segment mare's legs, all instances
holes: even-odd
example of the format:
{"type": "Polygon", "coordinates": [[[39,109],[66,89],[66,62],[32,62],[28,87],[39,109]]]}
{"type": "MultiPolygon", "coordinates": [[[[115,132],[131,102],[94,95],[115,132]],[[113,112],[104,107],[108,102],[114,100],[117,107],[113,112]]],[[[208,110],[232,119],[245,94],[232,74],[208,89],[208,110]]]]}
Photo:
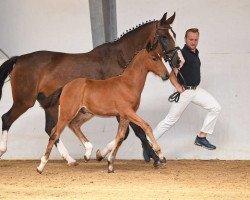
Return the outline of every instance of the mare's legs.
{"type": "Polygon", "coordinates": [[[84,157],[85,161],[89,161],[93,148],[93,146],[86,137],[83,133],[80,128],[83,123],[84,123],[93,117],[93,114],[89,113],[85,113],[79,112],[75,118],[70,122],[69,127],[75,134],[82,143],[84,145],[85,149],[85,153],[84,157]]]}
{"type": "MultiPolygon", "coordinates": [[[[50,136],[53,128],[56,124],[58,119],[58,104],[55,104],[57,105],[44,109],[45,111],[45,115],[46,119],[45,128],[46,133],[50,136]]],[[[55,145],[57,148],[57,149],[62,157],[63,158],[66,160],[68,165],[70,166],[74,166],[78,164],[75,159],[74,159],[69,155],[68,151],[61,140],[62,139],[58,139],[57,141],[56,139],[55,145]]]]}
{"type": "Polygon", "coordinates": [[[114,145],[110,154],[108,158],[108,171],[109,173],[114,172],[114,160],[118,150],[123,141],[125,137],[125,133],[127,129],[129,124],[129,120],[122,117],[120,117],[119,125],[117,134],[115,140],[114,145]]]}
{"type": "Polygon", "coordinates": [[[14,97],[15,94],[13,94],[13,104],[10,110],[2,116],[2,137],[0,143],[0,157],[7,151],[7,147],[8,133],[9,130],[14,121],[25,112],[35,104],[35,98],[31,98],[26,100],[21,98],[18,98],[16,101],[14,97]]]}
{"type": "MultiPolygon", "coordinates": [[[[15,120],[30,108],[34,106],[37,96],[37,85],[39,76],[37,76],[39,68],[32,66],[35,59],[31,59],[31,63],[29,60],[29,56],[25,56],[9,64],[13,65],[15,62],[15,65],[11,73],[10,79],[12,92],[13,104],[10,110],[2,116],[2,137],[0,143],[0,157],[6,152],[7,148],[8,131],[15,120]]],[[[6,66],[9,67],[11,66],[6,66]]]]}

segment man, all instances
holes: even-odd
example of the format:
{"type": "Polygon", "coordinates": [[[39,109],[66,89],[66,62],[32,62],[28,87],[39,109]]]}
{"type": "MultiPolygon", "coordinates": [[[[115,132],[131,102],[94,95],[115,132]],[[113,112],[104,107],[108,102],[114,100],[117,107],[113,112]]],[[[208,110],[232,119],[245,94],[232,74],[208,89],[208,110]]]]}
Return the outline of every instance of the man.
{"type": "MultiPolygon", "coordinates": [[[[199,30],[195,28],[191,28],[186,31],[185,38],[185,44],[182,50],[182,53],[185,60],[184,64],[180,70],[180,73],[178,73],[178,68],[171,72],[170,77],[171,82],[175,88],[180,94],[179,101],[177,102],[173,102],[169,111],[168,115],[158,124],[154,130],[155,139],[159,139],[165,132],[171,128],[180,117],[183,112],[186,108],[191,102],[204,108],[209,111],[206,116],[202,127],[195,140],[194,144],[203,147],[207,149],[212,150],[216,149],[216,146],[212,144],[207,140],[206,136],[213,133],[216,122],[221,109],[221,107],[217,101],[206,91],[199,86],[200,82],[200,69],[201,63],[199,57],[199,52],[197,48],[199,37],[199,30]],[[177,73],[177,79],[175,74],[173,73],[177,73]]],[[[144,158],[146,161],[149,159],[144,150],[144,158]]]]}

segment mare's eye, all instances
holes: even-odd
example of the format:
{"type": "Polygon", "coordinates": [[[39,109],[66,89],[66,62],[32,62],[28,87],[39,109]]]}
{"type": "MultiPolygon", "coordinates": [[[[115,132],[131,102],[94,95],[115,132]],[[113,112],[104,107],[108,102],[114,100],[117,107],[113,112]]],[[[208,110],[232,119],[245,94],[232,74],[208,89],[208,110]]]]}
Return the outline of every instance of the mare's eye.
{"type": "Polygon", "coordinates": [[[157,61],[158,60],[155,56],[153,59],[153,61],[157,61]]]}

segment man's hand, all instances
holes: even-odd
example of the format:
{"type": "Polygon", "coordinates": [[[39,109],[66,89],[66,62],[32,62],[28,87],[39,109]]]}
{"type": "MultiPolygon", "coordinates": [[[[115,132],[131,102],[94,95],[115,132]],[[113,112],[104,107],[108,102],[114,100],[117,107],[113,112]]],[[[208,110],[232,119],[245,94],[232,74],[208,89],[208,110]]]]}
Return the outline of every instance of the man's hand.
{"type": "Polygon", "coordinates": [[[184,87],[183,86],[179,84],[180,85],[178,85],[175,87],[178,92],[181,93],[185,91],[184,87]]]}

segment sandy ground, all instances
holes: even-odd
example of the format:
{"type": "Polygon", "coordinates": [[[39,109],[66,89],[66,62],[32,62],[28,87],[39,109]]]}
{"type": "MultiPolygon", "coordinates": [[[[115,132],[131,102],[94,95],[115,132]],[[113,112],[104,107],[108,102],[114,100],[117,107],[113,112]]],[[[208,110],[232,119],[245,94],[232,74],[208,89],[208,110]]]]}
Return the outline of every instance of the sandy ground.
{"type": "Polygon", "coordinates": [[[74,167],[67,166],[64,161],[49,161],[42,175],[39,174],[35,171],[40,161],[14,161],[0,160],[0,198],[5,200],[10,199],[44,199],[88,199],[92,200],[99,199],[119,200],[123,199],[144,200],[150,199],[151,200],[159,199],[170,200],[207,200],[205,199],[214,200],[220,199],[227,200],[250,200],[250,161],[220,161],[214,160],[210,161],[190,160],[168,161],[166,165],[159,169],[154,169],[152,165],[140,160],[117,160],[115,163],[115,173],[107,174],[107,162],[103,161],[99,163],[92,159],[88,164],[80,160],[78,166],[74,167]]]}

